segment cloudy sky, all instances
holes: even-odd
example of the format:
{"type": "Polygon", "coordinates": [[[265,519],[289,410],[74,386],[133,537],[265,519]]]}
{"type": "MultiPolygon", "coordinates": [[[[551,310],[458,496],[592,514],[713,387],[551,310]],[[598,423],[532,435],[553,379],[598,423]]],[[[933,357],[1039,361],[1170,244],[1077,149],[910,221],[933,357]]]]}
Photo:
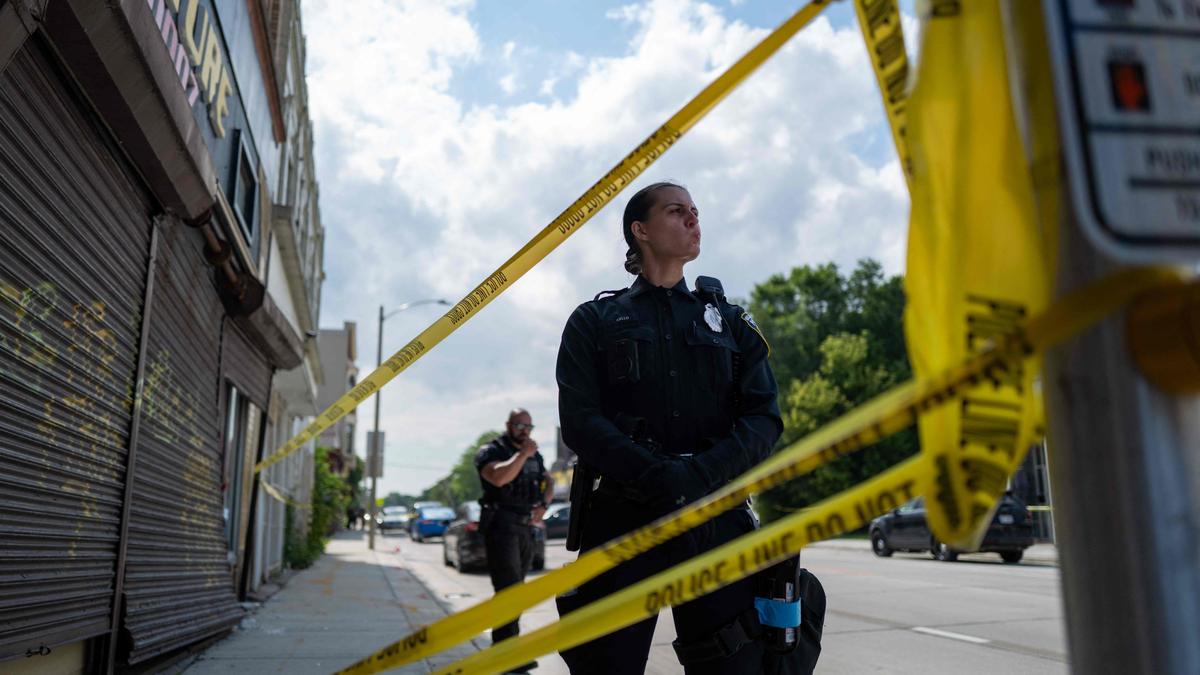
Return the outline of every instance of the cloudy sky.
{"type": "MultiPolygon", "coordinates": [[[[635,3],[591,0],[305,0],[303,18],[308,39],[308,83],[327,246],[321,325],[358,322],[358,368],[364,376],[375,368],[377,309],[429,297],[458,301],[688,100],[801,4],[774,0],[649,0],[635,3]]],[[[702,213],[703,252],[685,274],[718,276],[732,297],[747,297],[754,284],[798,265],[832,262],[847,268],[864,256],[879,259],[890,274],[903,270],[908,199],[850,3],[843,1],[825,12],[677,144],[633,186],[669,177],[688,186],[702,213]]],[[[536,268],[382,390],[381,428],[387,433],[386,468],[379,490],[415,493],[439,479],[480,432],[500,428],[510,407],[523,406],[533,412],[536,439],[549,463],[555,457],[556,397],[554,366],[561,330],[572,308],[603,290],[627,286],[619,215],[630,188],[536,268]]],[[[383,349],[385,360],[446,309],[428,305],[400,313],[386,322],[383,349]]],[[[360,449],[375,408],[370,400],[359,408],[360,449]]],[[[910,51],[916,35],[907,23],[910,51]]]]}

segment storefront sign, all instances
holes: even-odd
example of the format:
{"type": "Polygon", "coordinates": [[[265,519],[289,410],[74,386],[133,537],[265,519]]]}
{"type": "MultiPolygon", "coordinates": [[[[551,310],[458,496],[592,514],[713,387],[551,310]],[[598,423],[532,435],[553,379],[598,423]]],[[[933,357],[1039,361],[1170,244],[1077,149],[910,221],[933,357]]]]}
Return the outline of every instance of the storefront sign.
{"type": "Polygon", "coordinates": [[[233,82],[222,44],[222,37],[211,6],[201,0],[147,0],[149,8],[153,13],[165,46],[179,76],[180,86],[193,107],[202,96],[215,137],[223,139],[226,135],[226,122],[229,116],[230,96],[233,92],[233,82]]]}
{"type": "MultiPolygon", "coordinates": [[[[158,34],[147,36],[152,42],[144,45],[145,49],[158,49],[158,36],[177,76],[178,90],[187,100],[216,172],[219,187],[231,208],[230,226],[240,230],[250,257],[256,256],[258,243],[260,158],[245,107],[245,86],[251,87],[251,96],[266,85],[252,70],[246,82],[237,78],[239,71],[232,54],[246,53],[246,44],[229,44],[230,34],[242,40],[253,41],[252,32],[240,29],[237,22],[242,19],[236,3],[227,3],[219,11],[215,0],[144,0],[158,34]]],[[[256,59],[258,54],[251,43],[250,52],[256,59]]],[[[175,96],[175,91],[163,91],[168,96],[175,96]]]]}

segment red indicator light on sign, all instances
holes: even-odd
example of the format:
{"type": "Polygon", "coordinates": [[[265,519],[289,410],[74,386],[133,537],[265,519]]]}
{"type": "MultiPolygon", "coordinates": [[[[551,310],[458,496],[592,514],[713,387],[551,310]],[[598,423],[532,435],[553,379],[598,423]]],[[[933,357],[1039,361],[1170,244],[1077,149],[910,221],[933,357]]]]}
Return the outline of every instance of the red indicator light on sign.
{"type": "Polygon", "coordinates": [[[1109,61],[1108,66],[1113,102],[1118,111],[1129,112],[1148,112],[1151,108],[1150,97],[1145,75],[1144,65],[1138,61],[1109,61]]]}

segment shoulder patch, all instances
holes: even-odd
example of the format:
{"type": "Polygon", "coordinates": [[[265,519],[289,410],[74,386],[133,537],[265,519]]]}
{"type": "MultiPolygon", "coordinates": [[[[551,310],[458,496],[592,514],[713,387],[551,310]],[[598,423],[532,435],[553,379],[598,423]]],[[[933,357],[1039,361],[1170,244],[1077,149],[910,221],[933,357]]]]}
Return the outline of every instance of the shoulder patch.
{"type": "Polygon", "coordinates": [[[770,355],[771,349],[769,343],[763,334],[761,330],[750,313],[747,311],[743,311],[740,318],[753,330],[758,334],[763,341],[765,346],[767,347],[768,356],[770,355]]]}

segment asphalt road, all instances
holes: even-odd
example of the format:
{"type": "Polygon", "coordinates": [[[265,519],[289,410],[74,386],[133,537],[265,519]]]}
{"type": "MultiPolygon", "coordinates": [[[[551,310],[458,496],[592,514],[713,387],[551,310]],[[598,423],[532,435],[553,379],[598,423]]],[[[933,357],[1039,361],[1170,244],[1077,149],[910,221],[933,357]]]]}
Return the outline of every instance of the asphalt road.
{"type": "MultiPolygon", "coordinates": [[[[965,556],[957,563],[934,562],[928,555],[898,554],[886,559],[875,557],[864,540],[861,549],[817,545],[806,549],[801,560],[822,582],[829,598],[822,652],[817,673],[917,673],[921,675],[956,674],[968,669],[977,673],[1065,673],[1068,669],[1058,567],[1040,563],[1002,564],[996,555],[965,556]]],[[[396,552],[436,596],[455,609],[463,609],[492,596],[490,581],[486,574],[464,574],[443,565],[441,539],[418,544],[401,535],[386,535],[379,550],[396,552]]],[[[682,673],[669,644],[675,635],[669,615],[660,617],[646,673],[669,674],[682,673]]],[[[523,633],[558,619],[552,602],[546,602],[521,616],[523,633]]],[[[560,657],[554,654],[539,658],[538,675],[556,675],[568,672],[560,657]]],[[[574,558],[554,539],[547,546],[547,567],[553,569],[574,558]]],[[[490,641],[481,635],[476,644],[486,646],[490,641]]]]}

